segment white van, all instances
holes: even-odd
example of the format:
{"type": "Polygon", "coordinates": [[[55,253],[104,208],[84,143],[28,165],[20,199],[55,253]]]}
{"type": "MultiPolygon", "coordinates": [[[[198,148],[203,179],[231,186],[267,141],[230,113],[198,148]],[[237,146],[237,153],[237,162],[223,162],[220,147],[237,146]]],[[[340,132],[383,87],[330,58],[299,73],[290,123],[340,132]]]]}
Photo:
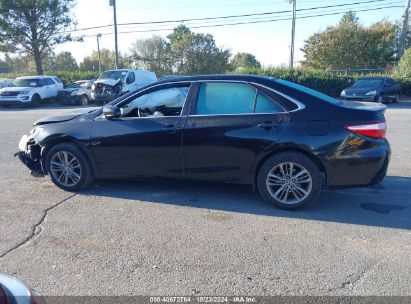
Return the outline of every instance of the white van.
{"type": "Polygon", "coordinates": [[[139,70],[120,69],[118,70],[108,70],[102,73],[97,80],[93,83],[91,96],[96,104],[104,104],[124,94],[135,91],[144,86],[157,81],[156,73],[152,72],[139,70]]]}

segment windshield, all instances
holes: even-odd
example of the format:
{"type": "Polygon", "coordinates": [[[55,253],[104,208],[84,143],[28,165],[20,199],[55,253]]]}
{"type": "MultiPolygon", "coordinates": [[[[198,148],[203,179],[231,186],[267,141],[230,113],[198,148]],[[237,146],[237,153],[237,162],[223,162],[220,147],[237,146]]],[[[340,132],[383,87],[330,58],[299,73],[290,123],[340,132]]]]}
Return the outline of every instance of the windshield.
{"type": "Polygon", "coordinates": [[[121,71],[115,70],[117,71],[106,71],[101,74],[99,78],[99,80],[104,79],[110,79],[117,80],[119,79],[124,80],[125,77],[127,73],[127,71],[125,71],[119,70],[121,71]]]}
{"type": "Polygon", "coordinates": [[[39,84],[40,80],[38,79],[17,79],[13,82],[13,86],[18,87],[37,87],[41,86],[39,84]]]}
{"type": "Polygon", "coordinates": [[[353,84],[353,87],[378,87],[382,86],[383,80],[381,79],[361,79],[359,80],[353,84]]]}

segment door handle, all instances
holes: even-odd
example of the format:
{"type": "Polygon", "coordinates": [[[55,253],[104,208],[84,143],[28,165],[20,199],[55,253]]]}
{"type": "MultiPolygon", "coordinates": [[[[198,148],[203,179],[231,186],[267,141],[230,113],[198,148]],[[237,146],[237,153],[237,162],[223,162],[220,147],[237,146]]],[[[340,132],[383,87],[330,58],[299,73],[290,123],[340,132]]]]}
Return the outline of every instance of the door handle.
{"type": "Polygon", "coordinates": [[[280,125],[280,124],[275,122],[269,121],[264,121],[266,122],[259,123],[257,126],[261,128],[268,129],[270,129],[274,127],[279,127],[280,125]]]}
{"type": "Polygon", "coordinates": [[[164,131],[169,133],[173,133],[177,132],[178,128],[175,127],[175,125],[166,125],[161,129],[164,131]]]}

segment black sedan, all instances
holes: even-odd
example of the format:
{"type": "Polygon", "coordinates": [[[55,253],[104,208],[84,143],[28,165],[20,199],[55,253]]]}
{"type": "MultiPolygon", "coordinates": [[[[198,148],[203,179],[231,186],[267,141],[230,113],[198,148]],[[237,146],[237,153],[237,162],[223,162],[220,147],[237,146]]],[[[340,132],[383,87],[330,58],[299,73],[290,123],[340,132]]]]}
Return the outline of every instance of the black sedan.
{"type": "Polygon", "coordinates": [[[389,102],[399,102],[400,98],[400,85],[392,79],[388,77],[366,77],[358,80],[351,86],[345,89],[341,93],[341,99],[348,100],[363,101],[367,101],[380,103],[389,102]]]}
{"type": "Polygon", "coordinates": [[[264,199],[281,208],[296,209],[316,200],[323,186],[331,187],[366,186],[380,182],[386,174],[390,155],[390,147],[385,137],[386,125],[384,115],[385,105],[340,101],[299,85],[278,79],[248,75],[210,75],[175,78],[157,82],[121,97],[102,108],[90,109],[83,113],[74,113],[40,119],[28,136],[23,136],[20,142],[18,155],[22,162],[37,176],[48,175],[57,186],[68,191],[75,191],[90,185],[94,179],[107,178],[126,178],[159,177],[217,181],[253,185],[264,199]]]}

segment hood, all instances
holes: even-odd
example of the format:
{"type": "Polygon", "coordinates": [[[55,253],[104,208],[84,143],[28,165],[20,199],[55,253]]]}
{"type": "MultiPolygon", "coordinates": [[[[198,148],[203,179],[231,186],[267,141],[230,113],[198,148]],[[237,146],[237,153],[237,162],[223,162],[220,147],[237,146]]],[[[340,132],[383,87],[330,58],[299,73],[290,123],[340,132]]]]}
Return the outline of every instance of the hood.
{"type": "Polygon", "coordinates": [[[48,116],[40,119],[34,122],[33,126],[37,126],[47,124],[63,122],[71,120],[76,118],[84,114],[92,112],[101,107],[89,107],[91,108],[86,108],[77,110],[73,112],[68,113],[64,113],[51,116],[48,116]]]}
{"type": "Polygon", "coordinates": [[[114,80],[116,79],[100,79],[102,80],[97,80],[93,83],[97,85],[98,84],[103,84],[113,86],[122,81],[120,79],[114,80]]]}
{"type": "Polygon", "coordinates": [[[365,94],[371,91],[376,90],[378,92],[380,88],[378,87],[349,87],[345,89],[345,92],[348,94],[365,94]]]}
{"type": "Polygon", "coordinates": [[[29,90],[34,88],[32,87],[6,87],[2,89],[1,88],[1,92],[15,92],[29,90]]]}

